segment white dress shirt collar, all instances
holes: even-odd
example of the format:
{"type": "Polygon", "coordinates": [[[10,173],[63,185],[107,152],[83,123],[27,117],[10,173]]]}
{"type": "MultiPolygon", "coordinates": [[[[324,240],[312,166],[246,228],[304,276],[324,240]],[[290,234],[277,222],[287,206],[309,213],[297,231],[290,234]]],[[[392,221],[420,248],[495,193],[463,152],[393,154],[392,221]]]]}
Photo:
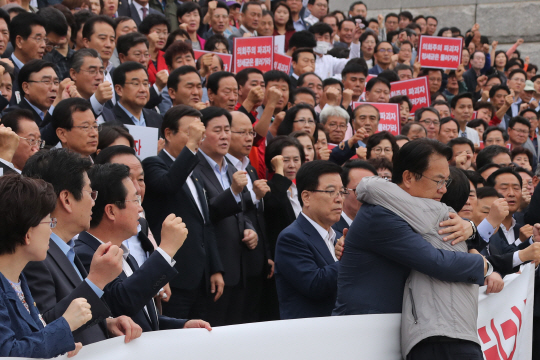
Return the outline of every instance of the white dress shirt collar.
{"type": "Polygon", "coordinates": [[[249,158],[245,156],[244,155],[243,159],[239,159],[232,155],[228,153],[225,155],[235,168],[239,170],[246,171],[247,166],[250,164],[249,158]]]}
{"type": "Polygon", "coordinates": [[[20,174],[21,174],[21,171],[15,168],[13,164],[12,163],[7,161],[7,160],[0,158],[0,162],[1,162],[15,171],[20,174]]]}
{"type": "Polygon", "coordinates": [[[335,237],[336,239],[336,234],[332,228],[330,227],[329,231],[328,231],[314,221],[308,216],[305,213],[301,212],[301,216],[302,214],[310,223],[316,230],[324,241],[327,246],[330,253],[336,262],[338,260],[337,259],[335,255],[334,245],[335,237]]]}

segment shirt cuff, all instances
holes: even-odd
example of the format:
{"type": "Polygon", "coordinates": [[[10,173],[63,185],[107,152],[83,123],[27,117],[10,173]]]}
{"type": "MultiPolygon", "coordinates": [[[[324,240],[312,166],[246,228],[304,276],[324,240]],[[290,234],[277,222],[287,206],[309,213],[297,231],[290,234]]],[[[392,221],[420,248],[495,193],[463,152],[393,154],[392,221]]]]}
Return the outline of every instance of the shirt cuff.
{"type": "Polygon", "coordinates": [[[101,298],[104,292],[87,278],[85,280],[95,293],[99,298],[101,298]]]}
{"type": "Polygon", "coordinates": [[[490,243],[489,242],[490,237],[494,234],[496,229],[491,225],[487,219],[485,219],[478,225],[477,230],[478,232],[482,238],[486,243],[490,243]]]}
{"type": "Polygon", "coordinates": [[[53,106],[52,104],[48,110],[49,115],[51,115],[52,117],[53,113],[53,112],[55,108],[54,104],[53,106]]]}
{"type": "Polygon", "coordinates": [[[230,189],[232,194],[237,202],[238,204],[241,200],[241,199],[240,195],[235,195],[231,188],[228,189],[230,189]]]}
{"type": "Polygon", "coordinates": [[[255,204],[258,208],[258,205],[260,201],[256,197],[256,195],[254,191],[250,191],[251,198],[254,205],[255,204]]]}
{"type": "Polygon", "coordinates": [[[90,101],[91,105],[93,110],[96,115],[100,115],[101,114],[103,110],[103,106],[96,98],[95,94],[91,96],[90,101]]]}
{"type": "Polygon", "coordinates": [[[360,57],[360,43],[356,44],[353,41],[350,46],[350,54],[349,59],[357,58],[360,57]]]}
{"type": "Polygon", "coordinates": [[[158,95],[162,93],[161,92],[158,88],[156,84],[154,82],[153,87],[158,95]]]}
{"type": "Polygon", "coordinates": [[[515,251],[513,255],[513,261],[512,266],[515,267],[519,266],[524,263],[523,262],[519,257],[519,251],[515,251]]]}
{"type": "Polygon", "coordinates": [[[164,250],[159,247],[155,250],[158,251],[163,257],[171,266],[172,268],[176,263],[176,261],[169,256],[164,250]]]}

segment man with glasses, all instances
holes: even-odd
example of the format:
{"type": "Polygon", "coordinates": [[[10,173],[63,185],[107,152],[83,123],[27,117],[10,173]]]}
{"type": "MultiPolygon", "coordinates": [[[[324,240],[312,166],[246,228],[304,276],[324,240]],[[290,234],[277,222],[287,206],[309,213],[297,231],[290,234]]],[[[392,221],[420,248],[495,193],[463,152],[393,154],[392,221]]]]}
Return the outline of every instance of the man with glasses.
{"type": "Polygon", "coordinates": [[[519,146],[523,147],[529,150],[533,155],[533,164],[530,165],[534,167],[537,162],[538,162],[537,153],[532,142],[529,137],[531,126],[530,122],[522,116],[516,116],[511,119],[508,125],[508,130],[509,142],[513,149],[519,146]]]}
{"type": "MultiPolygon", "coordinates": [[[[58,70],[58,74],[61,81],[65,78],[69,77],[69,70],[73,55],[76,52],[69,46],[67,37],[69,26],[65,15],[59,10],[53,7],[47,7],[40,10],[38,15],[44,20],[46,25],[45,27],[47,34],[46,53],[43,59],[47,61],[50,61],[55,64],[58,70]]],[[[72,21],[75,21],[72,16],[72,21]]]]}
{"type": "Polygon", "coordinates": [[[330,316],[334,307],[337,293],[337,278],[340,265],[335,255],[334,242],[342,235],[336,233],[332,227],[335,223],[339,221],[343,210],[343,198],[349,193],[344,187],[340,175],[342,171],[341,167],[331,162],[320,160],[316,160],[305,163],[298,172],[296,179],[299,200],[302,210],[295,221],[279,234],[276,245],[275,256],[275,272],[280,314],[281,319],[287,319],[330,316]]]}
{"type": "Polygon", "coordinates": [[[392,43],[386,41],[382,41],[377,44],[375,48],[374,58],[375,60],[375,64],[368,72],[369,74],[374,75],[379,75],[383,71],[389,69],[392,63],[392,56],[394,55],[392,43]]]}
{"type": "Polygon", "coordinates": [[[513,102],[510,108],[507,113],[510,117],[514,117],[519,115],[520,110],[520,106],[523,101],[520,97],[520,95],[525,87],[525,82],[527,79],[527,74],[524,70],[520,69],[515,69],[509,73],[507,83],[508,88],[513,91],[513,102]]]}
{"type": "Polygon", "coordinates": [[[46,260],[39,262],[30,262],[23,271],[37,306],[47,324],[60,317],[73,299],[84,297],[92,307],[92,320],[74,334],[75,340],[85,345],[106,339],[110,336],[118,336],[126,334],[126,342],[141,335],[141,328],[125,315],[112,319],[110,310],[103,301],[103,291],[106,285],[117,277],[122,269],[122,252],[116,245],[104,244],[98,248],[95,255],[86,270],[74,250],[74,237],[79,233],[89,228],[93,205],[98,196],[98,192],[92,189],[87,173],[91,166],[91,162],[70,151],[63,149],[54,149],[47,152],[40,152],[29,159],[24,169],[23,175],[42,179],[52,184],[58,197],[51,217],[56,219],[56,224],[51,235],[46,260]]]}
{"type": "Polygon", "coordinates": [[[44,147],[45,143],[41,138],[40,129],[32,118],[32,114],[29,110],[17,109],[8,113],[2,117],[2,124],[6,127],[10,128],[16,133],[19,138],[18,145],[11,161],[15,171],[20,173],[29,158],[38,151],[44,147]]]}
{"type": "Polygon", "coordinates": [[[415,121],[423,125],[427,132],[427,138],[437,140],[438,138],[440,127],[440,118],[439,114],[437,110],[431,107],[419,108],[415,113],[415,121]]]}
{"type": "Polygon", "coordinates": [[[61,101],[57,106],[51,122],[53,128],[63,148],[66,148],[85,157],[89,158],[91,154],[96,153],[98,142],[98,134],[101,128],[96,121],[89,102],[81,98],[72,98],[61,101]]]}
{"type": "Polygon", "coordinates": [[[163,120],[161,115],[145,108],[150,96],[149,83],[146,67],[140,63],[129,61],[116,68],[113,75],[113,80],[116,93],[119,98],[113,110],[117,121],[123,124],[149,127],[160,128],[163,120]]]}
{"type": "Polygon", "coordinates": [[[22,99],[23,95],[21,91],[18,79],[19,72],[25,64],[34,59],[42,59],[45,53],[46,41],[45,21],[38,15],[30,13],[22,13],[20,17],[16,16],[10,23],[10,42],[14,48],[13,52],[10,58],[14,65],[13,94],[9,105],[18,104],[22,99]]]}
{"type": "Polygon", "coordinates": [[[328,11],[328,0],[308,0],[307,8],[311,14],[303,19],[309,26],[311,26],[320,21],[320,19],[326,15],[328,11]]]}
{"type": "Polygon", "coordinates": [[[484,86],[487,81],[487,76],[481,74],[484,67],[486,59],[484,52],[480,51],[475,51],[471,56],[470,62],[472,67],[463,74],[463,79],[466,85],[469,92],[473,94],[475,102],[481,98],[482,90],[482,86],[484,86]]]}

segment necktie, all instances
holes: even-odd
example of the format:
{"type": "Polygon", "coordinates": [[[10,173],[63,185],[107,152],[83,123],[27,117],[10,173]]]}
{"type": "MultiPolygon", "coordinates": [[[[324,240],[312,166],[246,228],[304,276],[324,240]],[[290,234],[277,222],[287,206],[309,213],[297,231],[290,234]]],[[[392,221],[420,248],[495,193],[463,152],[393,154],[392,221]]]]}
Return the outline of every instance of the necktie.
{"type": "Polygon", "coordinates": [[[82,276],[80,272],[74,262],[75,254],[74,250],[75,249],[71,248],[70,249],[67,253],[67,257],[70,262],[76,271],[79,277],[83,280],[82,276]]]}
{"type": "Polygon", "coordinates": [[[141,9],[143,13],[143,20],[146,18],[148,9],[144,7],[141,9]]]}
{"type": "Polygon", "coordinates": [[[466,130],[465,132],[464,130],[461,134],[461,137],[466,138],[467,138],[466,130]]]}

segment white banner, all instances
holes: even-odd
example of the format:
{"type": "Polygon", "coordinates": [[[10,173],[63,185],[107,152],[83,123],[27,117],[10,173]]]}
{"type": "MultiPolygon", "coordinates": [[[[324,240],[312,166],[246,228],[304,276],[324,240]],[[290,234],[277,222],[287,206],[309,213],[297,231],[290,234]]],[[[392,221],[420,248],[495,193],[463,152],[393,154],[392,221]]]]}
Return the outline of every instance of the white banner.
{"type": "Polygon", "coordinates": [[[130,125],[125,125],[129,132],[133,136],[135,143],[135,148],[137,155],[141,161],[148,157],[157,155],[158,144],[159,136],[159,129],[151,127],[130,125]]]}
{"type": "MultiPolygon", "coordinates": [[[[330,317],[276,321],[213,328],[211,332],[203,329],[173,330],[145,333],[139,338],[125,345],[123,336],[83,347],[74,360],[107,360],[188,359],[283,360],[316,359],[327,360],[337,357],[341,360],[356,359],[398,360],[402,358],[400,352],[400,314],[385,314],[330,317]]],[[[478,328],[486,360],[510,359],[531,359],[532,345],[532,316],[534,279],[534,268],[531,264],[524,267],[522,275],[506,276],[504,290],[498,294],[485,295],[485,287],[480,288],[478,328]]]]}

